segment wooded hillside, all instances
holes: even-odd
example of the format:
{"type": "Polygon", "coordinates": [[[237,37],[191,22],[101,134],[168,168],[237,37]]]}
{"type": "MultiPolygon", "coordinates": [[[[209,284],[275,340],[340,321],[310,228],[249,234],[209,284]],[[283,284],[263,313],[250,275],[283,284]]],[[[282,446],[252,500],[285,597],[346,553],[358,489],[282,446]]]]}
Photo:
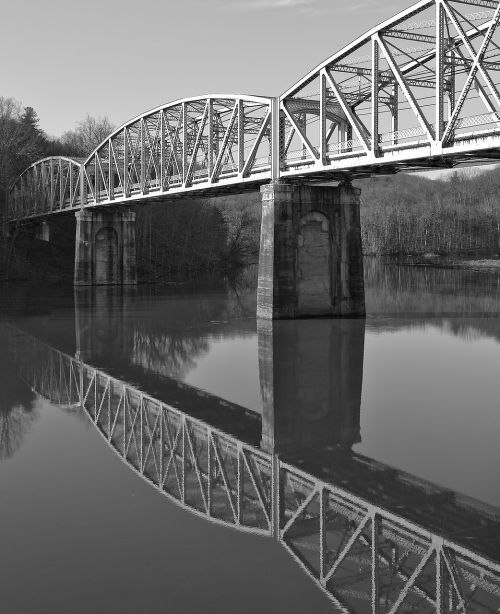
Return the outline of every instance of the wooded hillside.
{"type": "Polygon", "coordinates": [[[455,172],[449,180],[431,180],[414,175],[402,175],[363,180],[356,183],[362,188],[361,204],[361,221],[364,253],[372,255],[390,254],[395,255],[434,253],[445,255],[465,253],[482,253],[495,254],[500,251],[500,168],[480,173],[455,172]]]}

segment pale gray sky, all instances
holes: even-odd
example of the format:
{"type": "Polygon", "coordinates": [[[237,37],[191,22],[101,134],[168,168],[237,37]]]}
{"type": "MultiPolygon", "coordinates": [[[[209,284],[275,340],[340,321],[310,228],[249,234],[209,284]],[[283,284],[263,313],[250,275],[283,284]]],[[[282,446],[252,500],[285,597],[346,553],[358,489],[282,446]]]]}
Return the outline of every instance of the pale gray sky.
{"type": "Polygon", "coordinates": [[[413,4],[411,0],[233,0],[88,0],[77,2],[73,0],[7,0],[2,6],[2,35],[0,39],[0,56],[2,60],[1,96],[11,96],[36,109],[43,129],[53,136],[70,129],[88,113],[93,116],[107,116],[118,125],[152,108],[175,99],[210,93],[242,93],[275,96],[281,94],[322,61],[375,25],[413,4]]]}

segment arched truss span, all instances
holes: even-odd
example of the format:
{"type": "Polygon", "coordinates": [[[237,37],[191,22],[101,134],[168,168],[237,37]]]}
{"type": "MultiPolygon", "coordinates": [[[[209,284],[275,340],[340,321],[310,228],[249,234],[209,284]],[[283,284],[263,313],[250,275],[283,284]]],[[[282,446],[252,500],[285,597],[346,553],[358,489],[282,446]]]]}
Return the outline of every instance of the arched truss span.
{"type": "Polygon", "coordinates": [[[264,179],[270,177],[271,161],[271,102],[269,98],[229,95],[212,95],[176,101],[139,116],[116,130],[96,149],[84,163],[85,189],[84,204],[104,204],[119,200],[136,200],[168,194],[173,194],[264,179]]]}
{"type": "Polygon", "coordinates": [[[500,156],[498,149],[500,145],[500,37],[497,30],[500,14],[499,0],[423,0],[378,26],[324,62],[280,97],[280,174],[285,177],[330,170],[371,173],[388,165],[397,168],[417,167],[432,164],[443,165],[500,156]]]}
{"type": "Polygon", "coordinates": [[[82,165],[80,161],[66,157],[47,157],[29,166],[17,179],[11,189],[9,199],[9,219],[25,219],[30,217],[69,210],[79,206],[81,201],[82,173],[82,165]]]}

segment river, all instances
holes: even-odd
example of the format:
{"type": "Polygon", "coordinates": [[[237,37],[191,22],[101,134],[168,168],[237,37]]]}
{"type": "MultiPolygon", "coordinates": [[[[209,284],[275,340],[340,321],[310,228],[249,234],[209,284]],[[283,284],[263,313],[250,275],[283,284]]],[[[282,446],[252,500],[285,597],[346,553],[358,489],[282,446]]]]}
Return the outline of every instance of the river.
{"type": "Polygon", "coordinates": [[[1,288],[0,373],[0,610],[6,613],[148,612],[158,608],[171,612],[351,612],[394,611],[434,612],[441,592],[444,611],[456,611],[461,598],[470,612],[500,611],[500,273],[388,265],[369,259],[365,264],[367,319],[256,322],[254,274],[234,282],[208,281],[159,287],[71,289],[60,285],[25,284],[1,288]],[[164,403],[169,419],[191,425],[182,433],[184,461],[175,459],[178,447],[165,434],[157,448],[159,409],[124,415],[122,445],[110,428],[120,420],[108,407],[108,428],[99,417],[108,390],[123,386],[151,403],[164,403]],[[174,489],[177,469],[199,481],[199,494],[174,489]],[[160,488],[152,467],[160,462],[151,448],[172,453],[160,488]],[[75,369],[74,387],[63,400],[59,389],[64,368],[75,369]],[[376,591],[370,564],[377,556],[384,561],[376,591]],[[440,561],[442,592],[428,568],[440,561]],[[247,474],[248,492],[230,468],[231,464],[247,474]],[[79,405],[84,390],[88,406],[94,394],[94,414],[79,405]],[[100,393],[89,391],[98,379],[109,381],[100,393]],[[370,539],[377,540],[379,552],[370,554],[370,539]],[[143,447],[135,440],[138,421],[143,447]],[[208,432],[203,455],[201,430],[208,432]],[[373,520],[359,520],[363,509],[373,520]],[[215,502],[208,511],[209,490],[215,502]]]}

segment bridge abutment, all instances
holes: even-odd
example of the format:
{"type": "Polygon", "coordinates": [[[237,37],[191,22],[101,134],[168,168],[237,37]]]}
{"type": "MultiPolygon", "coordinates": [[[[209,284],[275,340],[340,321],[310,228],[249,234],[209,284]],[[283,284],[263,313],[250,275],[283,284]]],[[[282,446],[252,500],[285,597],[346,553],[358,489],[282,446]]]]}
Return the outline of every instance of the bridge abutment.
{"type": "Polygon", "coordinates": [[[365,312],[363,269],[359,207],[359,190],[346,183],[336,186],[313,186],[305,184],[294,185],[278,182],[274,182],[262,187],[262,218],[260,247],[257,316],[268,319],[290,319],[304,317],[363,316],[365,312]]]}
{"type": "Polygon", "coordinates": [[[135,218],[135,212],[128,209],[92,211],[86,208],[76,213],[76,234],[74,286],[97,285],[116,285],[135,284],[137,280],[136,267],[135,218]]]}

